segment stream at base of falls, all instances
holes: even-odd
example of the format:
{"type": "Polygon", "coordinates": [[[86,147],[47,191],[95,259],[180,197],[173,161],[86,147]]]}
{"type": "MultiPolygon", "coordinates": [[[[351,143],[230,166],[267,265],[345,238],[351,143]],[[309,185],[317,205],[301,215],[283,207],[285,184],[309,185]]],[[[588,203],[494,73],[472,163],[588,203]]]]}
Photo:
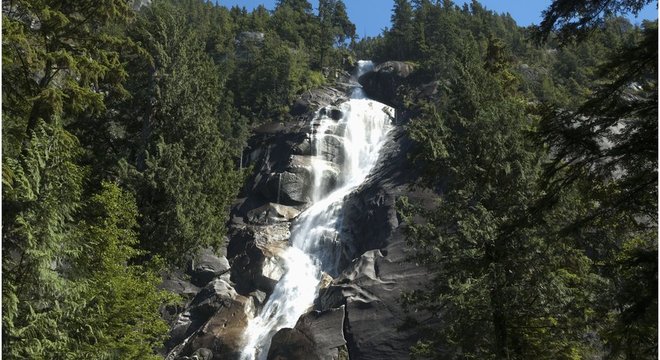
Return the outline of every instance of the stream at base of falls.
{"type": "MultiPolygon", "coordinates": [[[[244,348],[241,354],[241,360],[265,360],[274,334],[280,329],[294,327],[300,316],[310,310],[318,291],[323,272],[335,277],[342,269],[338,269],[342,246],[339,229],[344,198],[365,181],[377,160],[395,111],[387,105],[368,99],[357,83],[350,100],[339,106],[343,116],[338,122],[318,111],[313,121],[311,169],[313,184],[312,196],[313,202],[294,222],[291,229],[290,246],[281,255],[285,272],[275,287],[267,302],[255,318],[250,320],[244,334],[244,348]],[[339,146],[341,163],[333,162],[327,151],[330,146],[339,146]],[[331,189],[328,180],[336,179],[331,189]]],[[[371,61],[360,61],[354,79],[373,68],[371,61]]]]}

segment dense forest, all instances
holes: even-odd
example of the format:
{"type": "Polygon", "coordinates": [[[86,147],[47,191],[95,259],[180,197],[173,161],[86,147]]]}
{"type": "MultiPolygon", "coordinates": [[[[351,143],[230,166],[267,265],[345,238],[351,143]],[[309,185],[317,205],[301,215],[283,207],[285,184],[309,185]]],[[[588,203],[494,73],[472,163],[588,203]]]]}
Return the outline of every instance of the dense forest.
{"type": "Polygon", "coordinates": [[[411,312],[426,311],[443,321],[409,322],[400,326],[421,328],[426,336],[409,350],[416,359],[657,359],[657,43],[657,21],[633,25],[621,14],[637,12],[652,0],[556,0],[550,4],[539,27],[518,27],[510,15],[491,12],[475,1],[460,7],[449,1],[395,0],[390,27],[377,37],[358,39],[343,0],[320,0],[316,9],[306,0],[278,0],[275,9],[226,7],[200,0],[108,1],[3,0],[2,36],[2,355],[8,359],[157,359],[169,330],[159,310],[181,300],[158,287],[163,270],[182,265],[199,247],[222,248],[230,209],[248,174],[242,152],[253,129],[265,123],[290,120],[293,100],[305,91],[334,82],[336,71],[351,71],[357,59],[402,60],[415,69],[396,95],[397,111],[405,116],[406,133],[417,145],[410,159],[423,173],[418,186],[432,189],[439,195],[436,206],[423,207],[400,198],[398,209],[407,226],[407,241],[415,251],[410,260],[428,267],[432,279],[426,289],[401,295],[401,305],[411,312]],[[427,97],[416,94],[429,83],[438,89],[427,97]]]}

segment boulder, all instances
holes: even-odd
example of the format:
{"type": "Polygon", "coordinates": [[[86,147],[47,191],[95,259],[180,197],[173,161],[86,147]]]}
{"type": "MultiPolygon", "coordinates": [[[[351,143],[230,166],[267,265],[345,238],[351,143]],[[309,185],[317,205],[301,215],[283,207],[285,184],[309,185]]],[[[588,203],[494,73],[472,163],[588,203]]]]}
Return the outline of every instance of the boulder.
{"type": "Polygon", "coordinates": [[[340,120],[344,116],[343,112],[339,109],[335,107],[334,107],[330,109],[330,112],[329,117],[334,120],[336,121],[340,120]]]}
{"type": "Polygon", "coordinates": [[[403,83],[405,79],[411,76],[414,72],[414,67],[411,63],[399,61],[387,61],[374,67],[374,70],[361,76],[358,80],[363,89],[370,98],[381,102],[396,108],[400,107],[397,98],[397,90],[403,83]]]}
{"type": "Polygon", "coordinates": [[[339,308],[322,311],[312,311],[300,317],[295,328],[310,338],[315,346],[316,352],[323,359],[336,358],[338,353],[338,348],[346,344],[343,333],[344,317],[344,305],[339,308]]]}
{"type": "MultiPolygon", "coordinates": [[[[262,179],[258,188],[261,194],[271,202],[294,207],[310,203],[314,197],[320,195],[313,193],[315,187],[314,183],[319,182],[318,188],[322,194],[335,188],[338,182],[339,168],[336,163],[306,156],[298,155],[291,155],[286,170],[282,172],[269,174],[262,179]],[[317,174],[313,172],[316,171],[320,174],[320,179],[316,179],[317,174]]],[[[329,158],[343,159],[337,146],[338,141],[333,140],[333,136],[329,134],[328,139],[321,148],[327,152],[329,158]]]]}
{"type": "Polygon", "coordinates": [[[287,171],[276,173],[272,173],[263,179],[261,183],[258,187],[262,195],[271,202],[275,202],[281,204],[293,206],[307,203],[311,201],[311,176],[310,171],[302,171],[296,168],[296,172],[287,171]]]}
{"type": "MultiPolygon", "coordinates": [[[[170,304],[165,306],[160,309],[161,317],[171,325],[175,325],[178,320],[180,315],[184,312],[187,305],[197,294],[200,290],[200,288],[191,283],[182,272],[177,271],[175,272],[170,272],[163,275],[163,280],[159,287],[159,288],[181,296],[185,302],[184,304],[170,304]]],[[[176,344],[171,344],[172,346],[176,344]]]]}
{"type": "Polygon", "coordinates": [[[249,317],[253,315],[254,307],[251,299],[238,295],[236,298],[220,309],[201,327],[190,337],[180,351],[180,355],[188,355],[199,349],[204,348],[210,350],[213,356],[212,360],[238,359],[242,348],[242,339],[243,333],[247,325],[249,317]]]}
{"type": "Polygon", "coordinates": [[[336,106],[329,106],[322,108],[318,111],[320,116],[325,116],[333,120],[337,121],[341,119],[344,115],[343,111],[336,106]]]}
{"type": "Polygon", "coordinates": [[[405,244],[401,241],[383,250],[373,250],[366,253],[327,288],[320,291],[317,306],[321,308],[333,307],[343,303],[346,307],[346,318],[344,322],[344,332],[350,358],[365,360],[396,359],[409,359],[409,349],[421,336],[413,329],[399,329],[410,315],[404,312],[399,301],[401,294],[423,287],[428,281],[428,274],[426,270],[406,260],[405,244]]]}
{"type": "Polygon", "coordinates": [[[204,286],[215,278],[229,271],[230,267],[228,260],[223,256],[217,256],[211,248],[204,248],[199,250],[191,260],[188,269],[188,273],[190,276],[193,283],[198,286],[204,286]]]}
{"type": "Polygon", "coordinates": [[[280,255],[288,246],[288,239],[290,235],[288,223],[279,223],[271,225],[261,226],[249,225],[235,231],[231,238],[228,250],[228,255],[232,263],[231,278],[240,294],[248,294],[256,290],[261,290],[267,294],[271,293],[275,285],[283,273],[283,265],[280,255]]]}
{"type": "Polygon", "coordinates": [[[284,222],[291,221],[300,214],[300,210],[296,209],[296,208],[280,204],[269,202],[262,206],[252,210],[247,213],[247,220],[251,223],[263,225],[273,224],[279,222],[284,222]]]}
{"type": "Polygon", "coordinates": [[[162,282],[159,286],[159,288],[180,295],[185,298],[192,298],[199,292],[200,288],[191,283],[190,281],[183,279],[183,276],[170,274],[165,276],[162,282]]]}
{"type": "Polygon", "coordinates": [[[258,290],[255,290],[248,295],[252,298],[256,308],[261,309],[266,302],[267,298],[268,298],[266,293],[262,291],[258,290]]]}
{"type": "Polygon", "coordinates": [[[231,305],[237,294],[232,286],[224,279],[216,279],[205,287],[198,293],[184,312],[180,314],[171,326],[170,337],[167,346],[171,348],[180,343],[200,328],[215,313],[220,309],[231,305]]]}
{"type": "Polygon", "coordinates": [[[331,162],[335,164],[340,165],[344,164],[345,159],[344,144],[344,138],[337,135],[331,134],[327,134],[317,139],[316,150],[316,155],[321,156],[327,161],[331,162]]]}
{"type": "MultiPolygon", "coordinates": [[[[339,179],[340,172],[339,167],[336,163],[315,157],[292,156],[288,170],[295,173],[306,173],[305,177],[310,179],[310,191],[309,195],[311,199],[317,199],[336,187],[339,179]]],[[[326,138],[330,139],[334,138],[334,135],[327,135],[323,137],[322,144],[327,144],[326,138]]],[[[320,149],[329,149],[330,146],[321,145],[320,149]]]]}
{"type": "Polygon", "coordinates": [[[267,358],[269,360],[326,360],[321,358],[316,354],[315,347],[311,340],[304,334],[300,330],[288,328],[281,329],[273,336],[267,358]]]}
{"type": "Polygon", "coordinates": [[[213,352],[209,349],[203,348],[201,348],[196,350],[190,358],[192,360],[212,360],[213,358],[213,352]]]}
{"type": "Polygon", "coordinates": [[[313,113],[317,110],[329,105],[337,105],[347,100],[346,89],[342,88],[340,89],[328,87],[324,87],[311,90],[304,93],[295,101],[291,108],[290,115],[297,116],[313,113]]]}
{"type": "Polygon", "coordinates": [[[346,344],[343,334],[344,314],[344,306],[340,308],[327,310],[325,311],[311,311],[301,316],[293,329],[287,328],[279,330],[273,337],[268,355],[268,359],[287,359],[291,360],[324,359],[338,359],[340,348],[346,344]]]}

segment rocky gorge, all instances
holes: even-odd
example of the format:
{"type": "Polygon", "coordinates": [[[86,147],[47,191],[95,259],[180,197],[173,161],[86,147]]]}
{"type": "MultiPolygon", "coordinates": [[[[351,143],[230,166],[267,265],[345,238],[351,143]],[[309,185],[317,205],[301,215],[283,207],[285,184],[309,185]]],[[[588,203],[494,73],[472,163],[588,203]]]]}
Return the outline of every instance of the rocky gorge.
{"type": "MultiPolygon", "coordinates": [[[[343,115],[340,105],[348,100],[351,92],[357,85],[348,73],[342,73],[333,85],[302,94],[292,106],[292,120],[285,123],[270,123],[255,129],[240,165],[253,172],[232,208],[226,250],[218,254],[209,249],[201,249],[185,271],[167,277],[162,287],[187,298],[184,308],[168,309],[171,326],[170,338],[167,344],[167,359],[239,359],[244,346],[244,332],[250,320],[257,316],[287,269],[282,257],[289,245],[292,225],[314,200],[313,181],[330,190],[337,186],[339,169],[344,161],[340,136],[328,135],[319,150],[328,163],[321,179],[315,179],[310,169],[314,150],[313,135],[319,126],[316,120],[319,116],[338,121],[343,115]]],[[[292,328],[282,328],[273,336],[269,352],[260,356],[266,359],[408,359],[410,346],[420,337],[415,331],[401,327],[409,315],[403,311],[400,302],[402,294],[423,286],[427,276],[425,269],[411,261],[403,230],[405,225],[397,214],[396,200],[403,195],[418,203],[430,203],[430,191],[414,187],[418,175],[408,158],[413,145],[404,132],[405,114],[387,113],[392,125],[383,144],[377,161],[365,181],[344,197],[338,223],[339,245],[334,273],[324,272],[313,304],[292,328]]],[[[366,94],[383,103],[397,107],[396,90],[414,70],[412,65],[399,62],[385,62],[359,78],[366,94]]],[[[420,321],[424,315],[415,314],[420,321]]]]}

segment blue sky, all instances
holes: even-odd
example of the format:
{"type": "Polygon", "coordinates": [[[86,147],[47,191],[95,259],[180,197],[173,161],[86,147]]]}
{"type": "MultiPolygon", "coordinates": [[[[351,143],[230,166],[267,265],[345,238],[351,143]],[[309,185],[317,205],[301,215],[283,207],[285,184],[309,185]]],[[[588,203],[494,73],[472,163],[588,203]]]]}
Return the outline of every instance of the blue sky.
{"type": "MultiPolygon", "coordinates": [[[[384,27],[390,27],[390,19],[393,0],[344,0],[352,22],[356,24],[357,32],[360,37],[378,35],[384,27]]],[[[482,0],[480,1],[487,9],[502,13],[509,12],[519,25],[523,26],[540,23],[541,13],[550,4],[552,0],[482,0]]],[[[230,7],[234,5],[243,6],[250,10],[262,3],[269,9],[274,9],[275,0],[215,0],[220,4],[230,7]]],[[[632,23],[641,23],[642,19],[657,19],[658,15],[656,7],[657,1],[643,8],[638,18],[630,17],[632,23]]],[[[453,0],[456,4],[461,5],[467,1],[453,0]]],[[[319,1],[310,0],[315,9],[319,1]]]]}

